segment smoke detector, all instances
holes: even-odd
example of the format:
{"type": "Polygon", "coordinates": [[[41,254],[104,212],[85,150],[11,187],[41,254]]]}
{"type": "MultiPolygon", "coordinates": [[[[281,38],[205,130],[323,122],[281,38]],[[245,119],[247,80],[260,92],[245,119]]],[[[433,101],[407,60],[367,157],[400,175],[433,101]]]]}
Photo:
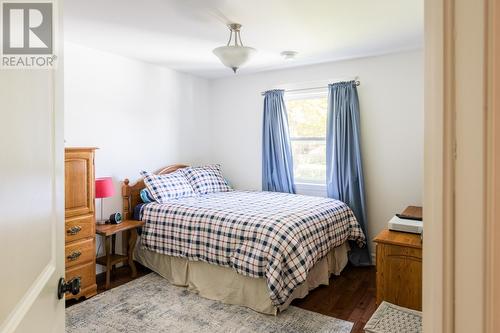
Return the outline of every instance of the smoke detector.
{"type": "Polygon", "coordinates": [[[283,57],[284,60],[294,60],[296,57],[298,53],[299,52],[289,50],[287,51],[283,51],[279,54],[283,57]]]}

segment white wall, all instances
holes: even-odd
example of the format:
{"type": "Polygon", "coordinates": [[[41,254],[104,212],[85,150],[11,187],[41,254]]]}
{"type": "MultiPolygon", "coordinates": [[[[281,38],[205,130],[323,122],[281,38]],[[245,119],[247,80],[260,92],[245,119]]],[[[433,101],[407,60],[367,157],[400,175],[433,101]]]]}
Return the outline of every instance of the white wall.
{"type": "Polygon", "coordinates": [[[391,216],[411,204],[422,205],[423,163],[423,53],[418,51],[344,61],[248,75],[242,75],[209,81],[171,70],[73,44],[66,43],[65,80],[65,132],[66,146],[96,146],[100,148],[96,155],[96,176],[113,176],[117,195],[110,199],[105,199],[105,216],[122,209],[120,194],[120,181],[127,177],[138,178],[140,169],[155,170],[168,164],[183,162],[190,164],[221,163],[225,174],[236,188],[261,190],[261,161],[262,91],[286,84],[359,76],[360,81],[359,92],[361,111],[362,147],[366,186],[369,239],[373,238],[384,227],[391,216]]]}
{"type": "MultiPolygon", "coordinates": [[[[209,150],[207,140],[194,140],[193,132],[200,134],[206,131],[206,109],[208,98],[207,81],[190,75],[70,43],[65,43],[65,134],[66,146],[98,146],[95,162],[96,177],[112,176],[115,187],[115,196],[104,200],[104,216],[122,211],[121,192],[121,181],[128,176],[132,182],[139,177],[139,172],[144,169],[153,171],[169,164],[184,162],[189,164],[198,163],[209,150]]],[[[99,199],[96,204],[98,218],[100,210],[99,199]]]]}
{"type": "Polygon", "coordinates": [[[263,98],[260,92],[283,84],[322,81],[327,79],[359,77],[361,84],[358,88],[361,108],[362,148],[366,189],[369,239],[371,239],[385,227],[389,218],[411,204],[422,205],[423,165],[423,53],[419,51],[402,53],[337,62],[277,71],[264,72],[250,75],[240,75],[211,82],[211,130],[212,152],[208,161],[221,163],[225,174],[237,188],[261,190],[261,142],[263,98]]]}

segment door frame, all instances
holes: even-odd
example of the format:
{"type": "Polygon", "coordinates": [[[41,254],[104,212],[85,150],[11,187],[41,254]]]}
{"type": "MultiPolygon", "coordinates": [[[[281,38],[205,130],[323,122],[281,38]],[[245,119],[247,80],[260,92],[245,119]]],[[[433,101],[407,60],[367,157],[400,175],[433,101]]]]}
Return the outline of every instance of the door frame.
{"type": "Polygon", "coordinates": [[[453,24],[453,0],[425,0],[425,56],[424,119],[424,198],[423,202],[425,226],[423,248],[423,302],[424,332],[453,332],[453,313],[452,309],[454,288],[451,273],[454,269],[453,235],[454,223],[453,197],[454,185],[454,140],[455,122],[453,110],[454,100],[454,58],[453,39],[451,35],[453,24]]]}
{"type": "Polygon", "coordinates": [[[498,115],[500,103],[500,46],[499,35],[500,5],[494,0],[425,0],[425,142],[424,181],[424,216],[425,220],[423,274],[423,332],[500,332],[500,319],[497,314],[500,310],[500,287],[494,283],[500,278],[500,229],[497,224],[500,210],[500,196],[497,192],[500,187],[500,144],[500,119],[498,115]]]}
{"type": "Polygon", "coordinates": [[[487,197],[486,256],[486,326],[486,332],[491,333],[500,331],[500,319],[498,315],[500,311],[500,271],[500,224],[500,127],[500,4],[496,1],[490,1],[486,8],[488,15],[488,29],[486,33],[487,41],[487,82],[488,86],[487,95],[487,130],[486,134],[487,146],[487,197]]]}

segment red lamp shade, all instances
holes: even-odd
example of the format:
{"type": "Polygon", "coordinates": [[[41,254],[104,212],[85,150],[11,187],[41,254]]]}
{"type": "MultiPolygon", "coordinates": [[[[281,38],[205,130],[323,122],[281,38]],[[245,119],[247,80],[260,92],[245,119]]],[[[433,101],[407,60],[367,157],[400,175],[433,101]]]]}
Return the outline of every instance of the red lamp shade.
{"type": "Polygon", "coordinates": [[[110,197],[114,195],[114,189],[111,177],[103,177],[101,178],[96,178],[95,181],[95,198],[106,198],[110,197]]]}

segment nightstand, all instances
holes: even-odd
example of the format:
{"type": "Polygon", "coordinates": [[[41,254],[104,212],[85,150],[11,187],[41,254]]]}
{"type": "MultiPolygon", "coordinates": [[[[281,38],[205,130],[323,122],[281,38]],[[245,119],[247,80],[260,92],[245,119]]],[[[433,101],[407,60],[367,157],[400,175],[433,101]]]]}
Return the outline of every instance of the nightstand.
{"type": "Polygon", "coordinates": [[[131,220],[126,220],[118,224],[96,224],[96,234],[100,235],[104,237],[105,251],[105,256],[97,257],[96,262],[101,265],[106,266],[106,281],[105,288],[109,290],[110,284],[110,277],[112,269],[119,263],[128,264],[131,269],[132,277],[135,277],[137,273],[135,265],[133,261],[133,251],[135,247],[137,239],[137,229],[145,224],[143,221],[131,220]],[[116,234],[122,232],[129,232],[128,243],[125,255],[120,255],[115,253],[116,234]]]}
{"type": "Polygon", "coordinates": [[[376,280],[377,306],[386,301],[404,307],[420,311],[422,308],[422,242],[420,234],[415,234],[384,230],[376,236],[374,240],[376,244],[376,280]]]}

